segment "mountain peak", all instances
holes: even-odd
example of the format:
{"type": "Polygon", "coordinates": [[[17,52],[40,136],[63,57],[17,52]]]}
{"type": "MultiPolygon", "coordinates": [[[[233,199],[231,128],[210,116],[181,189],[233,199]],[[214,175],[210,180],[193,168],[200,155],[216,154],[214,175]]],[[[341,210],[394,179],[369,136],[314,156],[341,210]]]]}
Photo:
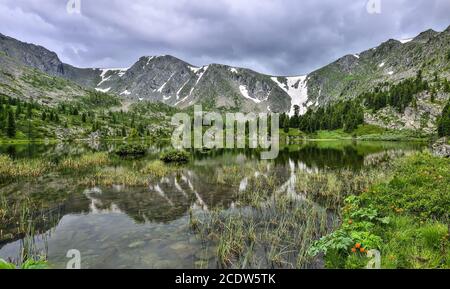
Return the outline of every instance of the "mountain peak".
{"type": "Polygon", "coordinates": [[[439,34],[440,33],[432,29],[428,29],[428,30],[422,32],[413,39],[413,40],[418,41],[424,41],[426,42],[435,36],[439,34]]]}
{"type": "Polygon", "coordinates": [[[443,31],[446,32],[450,32],[450,25],[443,31]]]}

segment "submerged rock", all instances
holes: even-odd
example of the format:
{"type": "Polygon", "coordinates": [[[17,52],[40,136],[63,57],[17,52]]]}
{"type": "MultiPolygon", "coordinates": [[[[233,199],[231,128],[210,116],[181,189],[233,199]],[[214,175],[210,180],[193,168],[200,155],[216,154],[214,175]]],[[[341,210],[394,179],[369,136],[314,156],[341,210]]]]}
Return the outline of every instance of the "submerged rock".
{"type": "Polygon", "coordinates": [[[128,245],[129,248],[134,248],[141,247],[146,244],[145,243],[144,241],[137,241],[135,242],[134,242],[128,245]]]}

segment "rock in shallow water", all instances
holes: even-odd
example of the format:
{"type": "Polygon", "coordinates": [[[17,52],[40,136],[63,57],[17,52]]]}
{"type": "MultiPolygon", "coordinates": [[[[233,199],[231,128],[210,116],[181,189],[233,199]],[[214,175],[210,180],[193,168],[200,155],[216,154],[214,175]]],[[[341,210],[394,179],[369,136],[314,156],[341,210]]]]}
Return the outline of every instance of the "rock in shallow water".
{"type": "Polygon", "coordinates": [[[127,246],[130,248],[135,248],[143,246],[146,243],[143,241],[138,241],[131,243],[127,246]]]}

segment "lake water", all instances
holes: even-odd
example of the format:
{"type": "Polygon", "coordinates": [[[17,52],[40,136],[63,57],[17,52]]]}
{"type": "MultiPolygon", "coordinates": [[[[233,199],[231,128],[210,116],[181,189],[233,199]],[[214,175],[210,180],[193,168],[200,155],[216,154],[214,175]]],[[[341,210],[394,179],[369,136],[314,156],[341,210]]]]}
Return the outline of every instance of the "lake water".
{"type": "MultiPolygon", "coordinates": [[[[45,215],[44,221],[36,224],[35,248],[47,255],[50,265],[55,268],[65,268],[69,259],[65,256],[70,249],[80,250],[82,268],[196,268],[201,260],[208,260],[208,267],[216,268],[215,248],[205,246],[189,228],[189,210],[193,208],[204,210],[219,207],[226,209],[233,205],[233,194],[248,185],[244,179],[237,185],[222,184],[217,182],[217,172],[225,165],[253,166],[257,175],[256,168],[261,161],[257,152],[250,150],[218,150],[194,153],[193,161],[186,165],[181,174],[176,174],[163,178],[147,187],[132,188],[116,185],[109,187],[91,187],[75,185],[71,180],[50,174],[34,181],[19,182],[1,186],[0,192],[10,199],[26,194],[45,203],[45,209],[35,215],[45,215]]],[[[394,158],[405,153],[425,149],[424,144],[395,142],[358,142],[344,141],[326,142],[305,142],[283,147],[278,158],[267,163],[268,169],[276,170],[282,184],[281,189],[295,193],[295,187],[291,185],[293,174],[299,170],[315,171],[348,169],[358,171],[377,164],[388,155],[394,158]]],[[[80,155],[88,151],[111,151],[116,144],[102,144],[95,146],[76,144],[36,145],[0,145],[0,154],[7,154],[16,159],[42,157],[53,161],[69,155],[80,155]]],[[[8,242],[0,243],[0,258],[15,260],[25,240],[14,238],[8,242]]],[[[126,160],[115,162],[111,169],[118,169],[122,166],[135,167],[141,162],[157,158],[165,146],[153,146],[144,160],[126,160]]]]}

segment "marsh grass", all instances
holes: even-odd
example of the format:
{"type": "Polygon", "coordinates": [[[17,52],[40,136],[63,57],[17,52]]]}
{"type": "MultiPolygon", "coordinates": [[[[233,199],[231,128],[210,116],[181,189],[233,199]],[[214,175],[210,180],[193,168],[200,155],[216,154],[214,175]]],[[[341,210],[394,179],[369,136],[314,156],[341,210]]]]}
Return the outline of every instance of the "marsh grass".
{"type": "Polygon", "coordinates": [[[62,160],[57,164],[40,158],[38,159],[26,159],[14,160],[5,155],[0,155],[0,183],[6,183],[26,179],[31,179],[40,177],[52,172],[57,172],[75,174],[79,174],[91,171],[99,167],[104,166],[110,163],[107,153],[88,153],[90,154],[85,154],[79,157],[68,157],[62,160]]]}
{"type": "Polygon", "coordinates": [[[49,170],[54,166],[51,163],[40,159],[22,160],[13,160],[9,157],[4,155],[0,155],[0,183],[9,182],[25,178],[36,178],[41,176],[45,174],[49,170]]]}
{"type": "Polygon", "coordinates": [[[314,260],[306,252],[312,241],[329,232],[330,228],[334,227],[333,218],[325,209],[312,202],[277,192],[281,181],[273,174],[249,177],[247,189],[235,193],[236,202],[233,208],[226,210],[219,208],[206,212],[189,214],[191,227],[200,237],[205,242],[211,242],[217,246],[217,259],[221,268],[303,268],[314,267],[314,260]]]}
{"type": "Polygon", "coordinates": [[[247,177],[247,178],[251,177],[255,175],[255,173],[260,174],[266,173],[270,168],[267,162],[260,161],[262,162],[254,163],[239,164],[225,165],[220,167],[216,169],[215,174],[215,180],[217,184],[224,184],[232,186],[237,186],[243,179],[247,177]]]}
{"type": "Polygon", "coordinates": [[[83,185],[94,186],[104,186],[121,185],[134,187],[141,186],[147,186],[158,181],[162,178],[166,177],[173,173],[178,172],[184,168],[182,166],[166,164],[159,160],[153,160],[143,165],[142,167],[133,165],[132,167],[127,166],[107,167],[99,167],[91,174],[83,177],[80,183],[83,185]]]}
{"type": "Polygon", "coordinates": [[[110,186],[114,185],[137,186],[148,186],[150,183],[150,179],[146,176],[134,170],[130,169],[126,167],[119,167],[115,168],[111,167],[106,167],[108,168],[103,168],[96,171],[92,174],[84,178],[79,182],[83,185],[92,186],[90,187],[99,186],[110,186]]]}
{"type": "Polygon", "coordinates": [[[58,165],[58,169],[64,172],[75,173],[93,169],[97,167],[108,165],[110,161],[108,154],[101,152],[99,153],[93,153],[85,154],[79,157],[68,157],[62,160],[58,165]]]}
{"type": "Polygon", "coordinates": [[[368,190],[369,187],[373,184],[389,180],[389,169],[385,167],[381,167],[379,168],[369,168],[363,171],[353,171],[345,169],[338,171],[324,171],[316,172],[298,171],[296,179],[296,190],[302,193],[307,197],[329,208],[338,209],[343,205],[343,201],[347,195],[358,195],[368,190]]]}
{"type": "Polygon", "coordinates": [[[49,213],[28,197],[23,198],[13,201],[9,201],[4,194],[0,194],[0,243],[9,242],[13,240],[20,239],[20,249],[17,257],[8,261],[16,267],[24,269],[43,268],[47,267],[46,261],[47,257],[46,246],[40,248],[36,243],[36,237],[38,234],[46,245],[47,238],[47,233],[44,232],[37,228],[53,227],[59,220],[59,216],[55,216],[49,213]]]}
{"type": "Polygon", "coordinates": [[[388,180],[390,175],[386,165],[372,167],[364,171],[336,170],[313,171],[299,170],[295,172],[295,181],[294,192],[280,191],[284,183],[276,171],[271,169],[270,165],[265,163],[255,166],[241,166],[235,165],[221,167],[216,173],[217,183],[235,186],[245,177],[246,181],[245,189],[235,189],[233,208],[226,210],[219,208],[206,212],[190,214],[191,228],[200,235],[203,242],[211,242],[217,246],[217,259],[221,268],[313,268],[323,266],[319,257],[311,257],[308,251],[314,241],[331,232],[340,225],[339,209],[343,203],[346,196],[365,192],[373,183],[388,180]]]}
{"type": "Polygon", "coordinates": [[[146,186],[152,181],[157,180],[181,169],[181,166],[166,164],[159,160],[150,161],[142,166],[133,164],[132,167],[115,163],[115,159],[110,157],[107,153],[100,152],[98,153],[89,153],[78,156],[70,156],[63,159],[56,164],[42,159],[13,160],[7,156],[0,156],[0,183],[6,183],[20,180],[40,177],[50,173],[54,173],[68,176],[80,184],[93,186],[100,185],[109,186],[117,184],[121,185],[138,186],[146,186]]]}
{"type": "Polygon", "coordinates": [[[142,168],[140,172],[143,174],[146,174],[154,178],[162,178],[167,176],[173,172],[177,168],[174,166],[170,166],[159,160],[155,160],[148,163],[142,168]]]}

